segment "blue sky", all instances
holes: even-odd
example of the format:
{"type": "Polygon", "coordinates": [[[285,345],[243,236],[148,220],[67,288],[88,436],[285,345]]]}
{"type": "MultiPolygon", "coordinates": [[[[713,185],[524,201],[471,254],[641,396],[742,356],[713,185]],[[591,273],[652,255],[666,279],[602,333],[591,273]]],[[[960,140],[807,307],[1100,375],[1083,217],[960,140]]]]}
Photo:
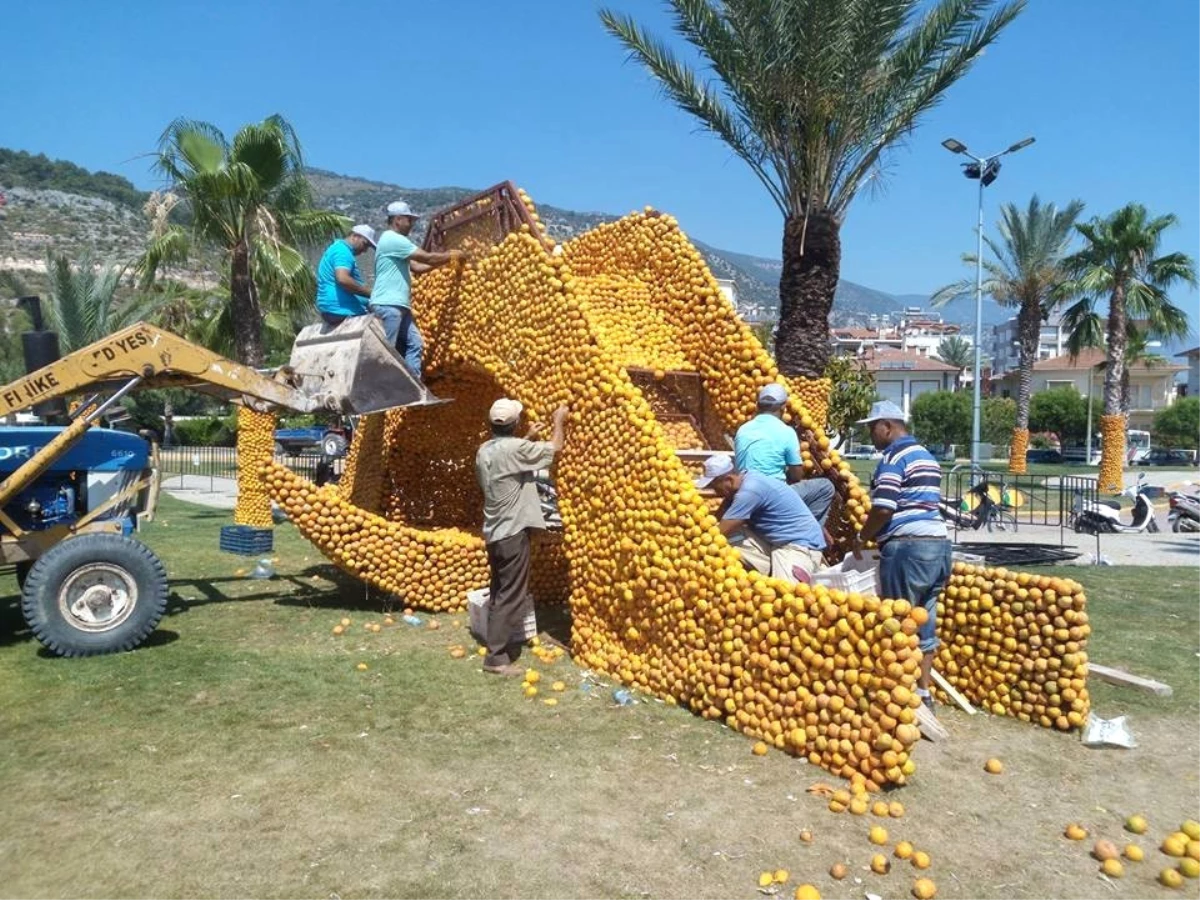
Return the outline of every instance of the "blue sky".
{"type": "MultiPolygon", "coordinates": [[[[206,2],[126,0],[119,8],[92,0],[7,4],[5,56],[0,82],[0,143],[123,174],[144,188],[156,185],[146,157],[166,123],[180,115],[212,121],[227,131],[278,110],[298,128],[310,165],[420,188],[451,184],[478,188],[510,178],[539,200],[568,208],[621,213],[650,204],[677,215],[688,233],[717,247],[778,257],[782,219],[744,164],[661,98],[646,73],[630,63],[598,24],[595,0],[441,0],[429,3],[206,2]]],[[[987,196],[989,227],[1001,201],[1025,202],[1035,190],[1050,201],[1085,200],[1088,214],[1104,214],[1132,199],[1181,218],[1167,245],[1197,255],[1200,238],[1198,4],[1192,0],[1031,0],[1030,7],[892,157],[885,187],[856,199],[843,232],[843,277],[895,293],[925,293],[961,275],[958,255],[973,246],[975,191],[939,141],[951,135],[987,153],[1034,134],[1037,144],[1009,159],[987,196]]],[[[612,8],[637,14],[654,30],[667,34],[667,18],[655,0],[609,0],[612,8]]],[[[1175,299],[1195,308],[1195,293],[1175,299]]]]}

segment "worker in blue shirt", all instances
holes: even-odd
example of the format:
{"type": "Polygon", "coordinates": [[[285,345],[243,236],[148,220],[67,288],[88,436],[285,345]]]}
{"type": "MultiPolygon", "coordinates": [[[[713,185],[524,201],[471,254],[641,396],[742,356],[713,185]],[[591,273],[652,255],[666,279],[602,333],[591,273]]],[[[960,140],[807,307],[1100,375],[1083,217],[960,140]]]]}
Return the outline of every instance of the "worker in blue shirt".
{"type": "Polygon", "coordinates": [[[327,325],[338,326],[348,318],[367,314],[368,310],[365,300],[371,296],[371,291],[365,284],[356,264],[356,258],[368,249],[376,247],[375,230],[368,225],[360,224],[354,226],[347,238],[335,240],[326,250],[317,266],[316,277],[317,282],[316,305],[321,318],[327,325]]]}
{"type": "Polygon", "coordinates": [[[826,543],[822,530],[807,507],[785,483],[752,471],[736,471],[731,454],[720,453],[711,455],[705,462],[703,477],[694,482],[699,489],[709,488],[724,500],[719,516],[719,529],[739,551],[744,562],[761,572],[791,583],[811,581],[811,574],[823,566],[823,553],[826,543]]]}
{"type": "Polygon", "coordinates": [[[752,471],[780,481],[785,481],[807,506],[820,525],[824,528],[835,492],[835,486],[828,478],[817,476],[805,479],[798,435],[795,429],[781,419],[788,397],[787,389],[778,383],[769,383],[758,392],[756,416],[741,426],[736,433],[734,441],[735,467],[738,471],[752,471]]]}
{"type": "Polygon", "coordinates": [[[380,319],[387,339],[403,357],[408,368],[420,379],[422,372],[423,340],[412,313],[412,276],[461,259],[461,251],[435,252],[421,249],[408,237],[418,217],[406,201],[395,201],[386,208],[387,228],[380,236],[375,257],[375,279],[369,310],[380,319]]]}
{"type": "Polygon", "coordinates": [[[940,510],[942,470],[936,458],[908,432],[903,411],[889,400],[874,403],[868,416],[857,423],[869,426],[872,443],[883,454],[871,481],[871,509],[853,548],[857,557],[863,544],[873,540],[880,546],[880,591],[883,597],[906,600],[927,610],[927,619],[917,630],[922,655],[918,694],[927,707],[932,708],[930,688],[932,666],[938,643],[936,631],[936,603],[949,577],[952,563],[952,547],[940,510]]]}

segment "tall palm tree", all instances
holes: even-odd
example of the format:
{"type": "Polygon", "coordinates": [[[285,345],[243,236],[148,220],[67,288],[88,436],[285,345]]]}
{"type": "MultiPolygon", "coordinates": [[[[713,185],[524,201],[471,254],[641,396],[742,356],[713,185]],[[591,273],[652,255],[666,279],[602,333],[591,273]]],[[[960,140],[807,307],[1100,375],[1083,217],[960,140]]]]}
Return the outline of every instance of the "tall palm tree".
{"type": "MultiPolygon", "coordinates": [[[[1060,211],[1053,203],[1043,205],[1035,193],[1024,212],[1011,202],[1002,206],[997,240],[985,235],[984,241],[993,258],[984,260],[984,291],[1002,305],[1016,308],[1019,351],[1017,409],[1015,429],[1009,456],[1009,472],[1025,473],[1033,367],[1037,359],[1041,325],[1048,317],[1058,301],[1057,289],[1068,279],[1062,264],[1074,234],[1073,228],[1085,205],[1076,199],[1060,211]]],[[[933,305],[939,306],[958,297],[972,295],[975,290],[975,279],[964,279],[942,288],[933,295],[933,305]]],[[[977,264],[976,254],[965,254],[962,260],[973,267],[977,264]]]]}
{"type": "Polygon", "coordinates": [[[65,353],[82,348],[136,322],[151,318],[157,306],[156,298],[138,295],[122,300],[118,296],[118,291],[128,270],[123,266],[95,263],[91,255],[86,253],[74,264],[66,255],[51,250],[47,255],[47,272],[49,280],[49,296],[43,306],[50,329],[57,332],[60,350],[65,353]]]}
{"type": "Polygon", "coordinates": [[[1078,298],[1064,313],[1064,322],[1072,336],[1072,352],[1084,346],[1104,346],[1106,354],[1104,376],[1104,414],[1101,420],[1102,444],[1099,476],[1101,490],[1121,490],[1124,457],[1125,429],[1122,395],[1126,379],[1126,360],[1132,319],[1146,322],[1143,328],[1146,337],[1182,336],[1188,332],[1186,315],[1169,301],[1166,291],[1178,285],[1196,286],[1195,262],[1181,251],[1158,256],[1163,233],[1178,221],[1173,214],[1151,217],[1144,206],[1132,202],[1103,219],[1075,226],[1086,242],[1084,247],[1063,261],[1070,278],[1059,291],[1064,298],[1078,298]],[[1106,321],[1102,324],[1097,307],[1102,297],[1108,300],[1106,321]]]}
{"type": "Polygon", "coordinates": [[[243,363],[261,367],[265,360],[262,326],[266,310],[288,313],[311,305],[315,289],[312,272],[299,248],[318,243],[342,232],[348,223],[342,216],[313,208],[311,189],[304,174],[303,157],[294,131],[286,120],[277,115],[242,127],[230,142],[215,125],[180,118],[169,125],[159,140],[157,167],[170,183],[169,189],[183,197],[191,217],[187,228],[162,217],[140,264],[144,275],[150,281],[161,266],[185,261],[196,242],[217,246],[224,254],[229,276],[229,310],[236,357],[243,363]]]}
{"type": "Polygon", "coordinates": [[[840,272],[840,229],[852,200],[862,188],[879,180],[887,151],[903,139],[1023,8],[1026,0],[856,0],[668,0],[676,32],[695,49],[706,72],[700,73],[631,18],[606,9],[600,13],[603,24],[657,80],[667,97],[725,143],[750,166],[784,216],[777,357],[787,375],[821,378],[830,354],[829,317],[840,272]]]}
{"type": "Polygon", "coordinates": [[[955,390],[959,390],[963,371],[973,363],[974,351],[971,343],[959,336],[955,335],[946,338],[941,341],[936,350],[936,356],[943,362],[956,368],[955,390]]]}

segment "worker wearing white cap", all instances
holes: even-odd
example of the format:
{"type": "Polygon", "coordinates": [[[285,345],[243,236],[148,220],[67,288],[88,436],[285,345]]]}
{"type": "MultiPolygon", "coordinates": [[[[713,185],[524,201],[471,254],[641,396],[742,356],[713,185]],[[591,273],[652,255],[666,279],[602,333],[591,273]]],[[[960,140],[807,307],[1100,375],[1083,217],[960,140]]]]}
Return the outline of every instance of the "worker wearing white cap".
{"type": "Polygon", "coordinates": [[[490,573],[486,646],[483,670],[489,674],[518,675],[524,670],[515,664],[521,653],[521,644],[511,639],[532,603],[528,591],[532,531],[545,529],[545,524],[535,483],[535,473],[550,466],[564,443],[567,406],[559,407],[552,415],[553,431],[550,441],[534,441],[538,430],[536,424],[523,439],[515,435],[523,410],[522,404],[515,399],[503,398],[491,405],[488,416],[492,437],[479,448],[476,458],[476,475],[484,497],[483,536],[486,544],[490,573]]]}
{"type": "Polygon", "coordinates": [[[418,216],[405,201],[395,201],[386,207],[387,227],[380,236],[375,256],[375,277],[370,309],[381,321],[389,343],[395,346],[412,372],[419,378],[422,372],[423,339],[412,315],[411,300],[411,276],[462,258],[461,251],[453,250],[442,254],[420,249],[409,237],[418,216]]]}
{"type": "Polygon", "coordinates": [[[809,581],[811,574],[822,567],[826,540],[819,525],[805,504],[784,482],[753,471],[736,471],[732,455],[721,453],[710,456],[705,462],[704,476],[695,482],[697,487],[710,489],[725,500],[721,510],[719,525],[721,531],[739,551],[744,561],[760,572],[788,582],[809,581]]]}
{"type": "Polygon", "coordinates": [[[375,230],[368,225],[360,224],[354,226],[347,238],[335,240],[326,250],[317,266],[316,277],[317,284],[316,305],[322,320],[328,325],[337,326],[348,318],[366,314],[367,310],[365,299],[371,297],[371,291],[365,284],[357,266],[356,257],[376,245],[375,230]]]}
{"type": "Polygon", "coordinates": [[[936,458],[908,432],[903,411],[889,400],[874,403],[868,416],[857,423],[868,426],[874,447],[883,453],[871,481],[871,510],[857,539],[855,554],[859,555],[862,543],[873,540],[880,546],[880,592],[884,597],[906,600],[928,612],[927,621],[917,629],[922,658],[918,692],[923,702],[932,708],[930,686],[932,662],[939,642],[936,633],[936,602],[951,572],[952,548],[940,511],[942,470],[936,458]]]}
{"type": "Polygon", "coordinates": [[[787,389],[779,383],[769,383],[758,392],[756,416],[738,428],[734,440],[735,468],[740,471],[755,471],[774,479],[787,482],[808,507],[820,525],[824,527],[835,493],[835,486],[828,478],[818,475],[805,479],[799,439],[796,429],[784,422],[782,416],[788,397],[787,389]]]}

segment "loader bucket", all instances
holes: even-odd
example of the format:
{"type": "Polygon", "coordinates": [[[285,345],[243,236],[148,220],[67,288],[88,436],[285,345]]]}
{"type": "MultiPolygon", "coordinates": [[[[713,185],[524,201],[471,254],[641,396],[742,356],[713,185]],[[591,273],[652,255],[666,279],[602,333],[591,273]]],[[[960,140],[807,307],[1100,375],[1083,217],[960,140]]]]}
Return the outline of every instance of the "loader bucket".
{"type": "Polygon", "coordinates": [[[411,405],[429,405],[441,403],[408,368],[395,348],[388,344],[379,321],[372,315],[351,317],[336,327],[318,323],[301,329],[293,345],[290,366],[298,380],[298,390],[316,401],[320,407],[333,412],[350,415],[363,415],[411,405]]]}

